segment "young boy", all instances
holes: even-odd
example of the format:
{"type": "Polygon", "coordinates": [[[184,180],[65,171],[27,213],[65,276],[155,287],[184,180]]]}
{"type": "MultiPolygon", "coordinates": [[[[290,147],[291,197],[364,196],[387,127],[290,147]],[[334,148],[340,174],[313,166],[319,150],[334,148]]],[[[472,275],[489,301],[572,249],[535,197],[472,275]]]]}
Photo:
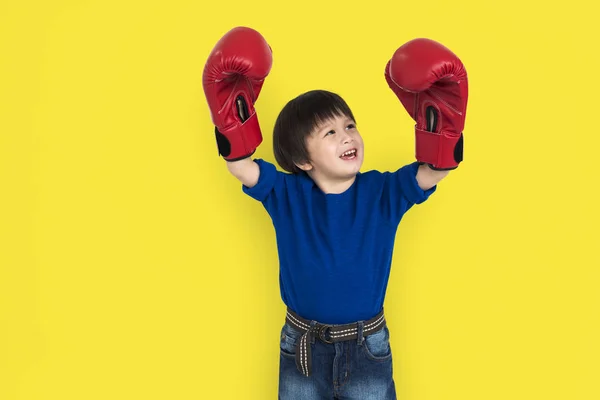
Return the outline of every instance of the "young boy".
{"type": "Polygon", "coordinates": [[[241,181],[243,192],[262,203],[275,226],[280,264],[280,292],[288,312],[280,335],[279,399],[395,399],[391,351],[383,307],[397,227],[403,216],[413,205],[423,203],[437,188],[436,184],[462,161],[462,126],[466,109],[466,74],[459,60],[440,44],[423,39],[410,42],[399,48],[386,67],[386,80],[415,120],[417,161],[402,167],[394,172],[360,171],[364,156],[364,145],[353,114],[346,102],[337,94],[321,90],[304,93],[287,103],[277,118],[272,137],[276,161],[287,173],[278,171],[269,161],[250,158],[262,139],[254,104],[272,64],[271,49],[258,32],[248,28],[234,28],[219,41],[208,60],[203,82],[216,131],[218,146],[230,172],[241,181]]]}

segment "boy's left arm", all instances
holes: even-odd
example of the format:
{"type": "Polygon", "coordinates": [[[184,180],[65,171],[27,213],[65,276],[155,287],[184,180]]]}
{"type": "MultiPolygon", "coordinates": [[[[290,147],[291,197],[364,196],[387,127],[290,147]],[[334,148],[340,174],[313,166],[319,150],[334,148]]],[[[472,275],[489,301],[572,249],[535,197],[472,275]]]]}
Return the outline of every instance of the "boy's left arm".
{"type": "Polygon", "coordinates": [[[419,165],[416,177],[419,187],[424,190],[430,189],[447,176],[450,170],[456,169],[463,159],[463,137],[468,95],[468,82],[466,70],[460,59],[441,43],[425,38],[417,38],[406,43],[399,47],[388,62],[385,69],[385,79],[415,123],[415,155],[419,165]]]}
{"type": "Polygon", "coordinates": [[[428,164],[421,164],[418,169],[416,176],[416,179],[420,188],[423,190],[427,190],[438,184],[439,182],[449,174],[450,170],[435,170],[430,168],[428,164]]]}

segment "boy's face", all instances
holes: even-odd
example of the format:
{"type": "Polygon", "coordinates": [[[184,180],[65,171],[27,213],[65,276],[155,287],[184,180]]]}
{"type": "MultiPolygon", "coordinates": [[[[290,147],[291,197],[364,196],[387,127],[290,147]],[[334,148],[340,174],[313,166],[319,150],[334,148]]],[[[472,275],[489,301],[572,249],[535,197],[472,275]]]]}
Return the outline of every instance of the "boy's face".
{"type": "Polygon", "coordinates": [[[359,171],[362,165],[364,154],[364,147],[362,138],[355,125],[354,121],[348,117],[344,116],[338,116],[325,122],[317,127],[306,139],[307,149],[310,156],[310,162],[298,166],[304,170],[323,179],[346,179],[354,177],[359,171]],[[354,153],[348,154],[346,153],[354,149],[354,153]]]}

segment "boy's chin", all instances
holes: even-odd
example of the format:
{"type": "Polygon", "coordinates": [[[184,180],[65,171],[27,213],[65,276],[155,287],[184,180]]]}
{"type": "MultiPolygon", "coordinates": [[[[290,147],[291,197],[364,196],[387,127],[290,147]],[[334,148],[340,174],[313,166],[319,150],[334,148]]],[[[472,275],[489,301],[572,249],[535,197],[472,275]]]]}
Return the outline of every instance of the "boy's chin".
{"type": "Polygon", "coordinates": [[[362,162],[357,162],[350,166],[346,166],[345,170],[344,168],[345,173],[344,175],[351,177],[355,176],[360,170],[360,169],[362,166],[362,162]]]}

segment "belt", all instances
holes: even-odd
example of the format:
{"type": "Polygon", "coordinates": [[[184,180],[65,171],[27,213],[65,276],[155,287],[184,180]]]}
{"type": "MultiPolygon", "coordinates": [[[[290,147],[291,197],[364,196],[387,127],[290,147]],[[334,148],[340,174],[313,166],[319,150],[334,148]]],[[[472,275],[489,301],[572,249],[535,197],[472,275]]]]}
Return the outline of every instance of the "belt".
{"type": "Polygon", "coordinates": [[[304,334],[296,342],[296,350],[295,359],[298,370],[306,377],[310,376],[312,371],[312,352],[310,344],[317,338],[323,342],[329,344],[350,340],[357,340],[359,336],[359,329],[362,325],[362,336],[364,337],[377,332],[386,326],[383,308],[375,317],[370,320],[338,325],[324,324],[314,321],[304,319],[288,308],[286,316],[286,322],[304,334]]]}

